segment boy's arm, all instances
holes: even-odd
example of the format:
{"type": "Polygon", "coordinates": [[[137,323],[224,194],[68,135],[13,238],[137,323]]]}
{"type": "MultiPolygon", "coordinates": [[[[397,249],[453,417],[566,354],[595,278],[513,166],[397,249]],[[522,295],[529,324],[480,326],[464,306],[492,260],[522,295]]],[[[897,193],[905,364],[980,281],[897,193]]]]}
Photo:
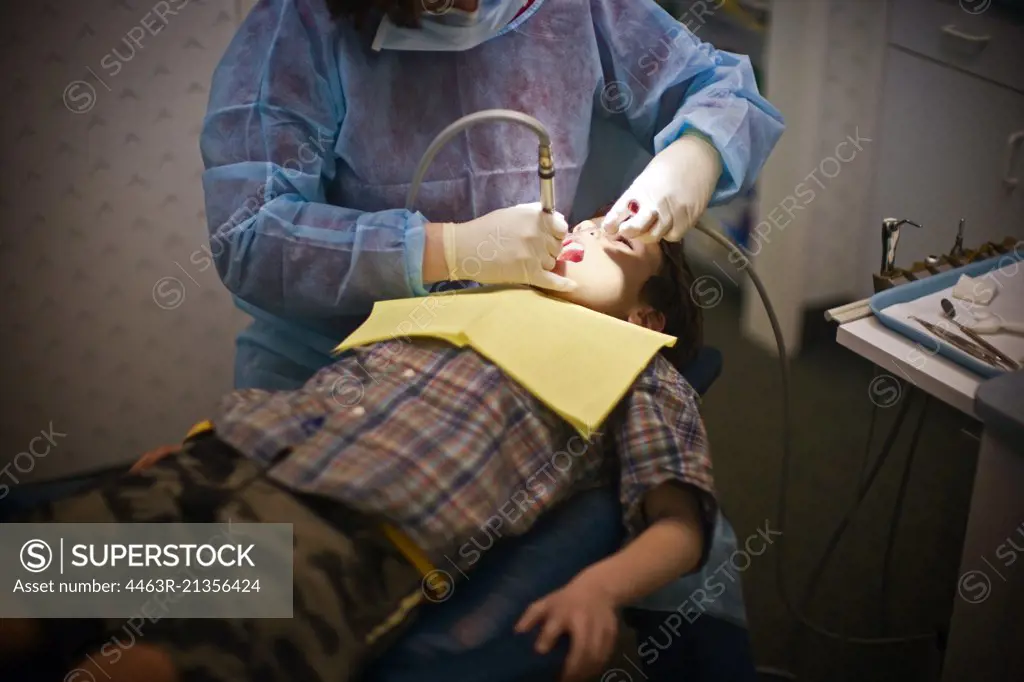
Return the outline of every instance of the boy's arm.
{"type": "Polygon", "coordinates": [[[644,499],[644,514],[650,523],[636,538],[617,553],[587,568],[574,579],[580,588],[607,596],[617,608],[624,607],[655,592],[698,567],[704,554],[705,519],[697,493],[680,484],[665,483],[652,490],[644,499]]]}
{"type": "Polygon", "coordinates": [[[611,657],[617,640],[618,613],[620,609],[661,588],[697,566],[701,559],[703,546],[702,512],[696,495],[680,486],[666,483],[652,491],[645,500],[645,511],[649,518],[657,518],[634,541],[615,554],[587,568],[563,588],[532,604],[517,624],[516,630],[522,633],[542,624],[535,646],[539,653],[548,653],[563,634],[569,635],[572,641],[562,678],[563,682],[575,682],[596,676],[611,657]]]}
{"type": "Polygon", "coordinates": [[[625,525],[632,539],[620,552],[591,568],[599,579],[604,575],[604,563],[629,569],[633,577],[618,586],[628,603],[651,594],[682,576],[700,569],[707,560],[717,512],[712,468],[704,424],[699,411],[699,395],[661,355],[656,357],[634,385],[624,402],[615,430],[615,448],[619,466],[619,487],[625,525]]]}
{"type": "Polygon", "coordinates": [[[661,589],[683,575],[699,569],[707,559],[717,511],[705,433],[695,392],[664,358],[657,356],[643,373],[613,417],[615,450],[619,467],[619,488],[625,523],[633,539],[617,553],[585,569],[565,587],[532,604],[515,627],[520,633],[541,626],[535,647],[540,654],[549,651],[563,634],[570,635],[572,642],[562,680],[580,680],[598,673],[615,648],[618,609],[661,589]]]}

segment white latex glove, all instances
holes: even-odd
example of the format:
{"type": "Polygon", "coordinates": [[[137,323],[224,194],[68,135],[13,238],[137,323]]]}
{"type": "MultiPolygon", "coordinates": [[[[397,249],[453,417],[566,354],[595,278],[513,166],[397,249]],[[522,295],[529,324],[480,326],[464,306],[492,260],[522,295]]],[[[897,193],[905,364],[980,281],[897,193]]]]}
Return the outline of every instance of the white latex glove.
{"type": "Polygon", "coordinates": [[[443,239],[445,259],[450,278],[454,280],[468,280],[486,284],[526,284],[554,291],[570,291],[576,288],[575,282],[552,272],[568,231],[568,225],[561,213],[548,214],[543,211],[540,203],[532,203],[497,210],[469,222],[457,224],[447,223],[443,225],[443,239]]]}
{"type": "Polygon", "coordinates": [[[682,239],[687,230],[693,226],[706,209],[722,172],[720,156],[713,145],[696,135],[687,134],[656,155],[630,187],[614,205],[603,221],[603,228],[611,234],[619,233],[626,237],[651,242],[663,239],[676,242],[682,239]]]}

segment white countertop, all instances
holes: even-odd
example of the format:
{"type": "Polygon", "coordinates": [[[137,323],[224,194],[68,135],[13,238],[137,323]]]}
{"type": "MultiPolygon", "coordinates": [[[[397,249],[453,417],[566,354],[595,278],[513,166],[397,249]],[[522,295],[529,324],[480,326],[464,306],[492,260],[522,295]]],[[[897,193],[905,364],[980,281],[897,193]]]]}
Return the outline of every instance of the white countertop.
{"type": "Polygon", "coordinates": [[[838,326],[836,339],[838,343],[864,357],[895,377],[908,382],[966,414],[977,417],[974,410],[974,398],[980,384],[984,378],[941,356],[930,354],[927,349],[882,325],[874,316],[838,326]]]}

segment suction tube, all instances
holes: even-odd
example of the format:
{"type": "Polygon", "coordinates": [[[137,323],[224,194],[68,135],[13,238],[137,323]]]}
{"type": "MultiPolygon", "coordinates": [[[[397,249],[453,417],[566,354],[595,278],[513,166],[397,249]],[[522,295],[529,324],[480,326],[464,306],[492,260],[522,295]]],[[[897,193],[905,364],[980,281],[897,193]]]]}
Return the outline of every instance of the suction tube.
{"type": "Polygon", "coordinates": [[[414,210],[420,187],[427,171],[438,153],[450,140],[463,131],[483,122],[500,121],[514,123],[527,127],[537,135],[539,140],[538,157],[538,174],[540,181],[540,198],[543,209],[550,214],[555,211],[555,196],[554,183],[555,171],[551,147],[551,139],[546,129],[540,121],[533,117],[513,110],[494,109],[481,111],[464,117],[456,121],[442,131],[434,140],[424,154],[414,176],[407,198],[406,209],[410,211],[414,210]]]}
{"type": "MultiPolygon", "coordinates": [[[[750,255],[746,250],[717,231],[699,222],[694,228],[707,235],[731,253],[735,254],[758,293],[769,319],[778,349],[782,389],[782,456],[777,513],[779,524],[786,529],[788,489],[792,449],[791,435],[792,427],[792,411],[789,362],[780,325],[763,283],[753,267],[750,255]]],[[[827,638],[858,645],[889,645],[920,641],[935,641],[937,636],[934,632],[897,637],[868,638],[850,636],[832,631],[813,622],[803,615],[791,599],[785,582],[783,549],[788,541],[783,537],[776,555],[776,587],[782,602],[792,618],[811,632],[827,638]]],[[[857,505],[863,500],[878,474],[885,458],[880,458],[858,490],[857,505]]],[[[834,547],[849,521],[849,512],[833,532],[829,545],[834,547]]]]}

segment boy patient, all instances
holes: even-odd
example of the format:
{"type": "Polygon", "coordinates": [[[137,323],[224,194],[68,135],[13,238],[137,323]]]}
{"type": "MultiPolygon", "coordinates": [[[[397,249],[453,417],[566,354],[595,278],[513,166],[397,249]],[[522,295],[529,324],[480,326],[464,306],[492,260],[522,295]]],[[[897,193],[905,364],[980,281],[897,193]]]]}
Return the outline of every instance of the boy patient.
{"type": "Polygon", "coordinates": [[[515,629],[537,632],[537,650],[549,651],[562,634],[571,638],[566,680],[598,674],[615,647],[618,610],[701,567],[716,511],[710,460],[695,392],[679,373],[701,344],[701,313],[688,296],[691,277],[678,242],[648,243],[608,234],[589,220],[572,231],[565,248],[584,250],[581,262],[559,262],[557,272],[577,281],[577,290],[556,296],[606,315],[676,337],[678,342],[655,355],[588,443],[567,422],[475,350],[432,339],[392,340],[350,349],[295,391],[241,390],[227,395],[210,429],[188,438],[181,447],[150,452],[129,475],[99,489],[50,503],[21,518],[20,522],[116,522],[291,523],[294,532],[293,619],[161,619],[112,663],[99,648],[124,626],[123,619],[0,621],[0,655],[42,657],[66,671],[80,668],[96,679],[139,682],[223,682],[244,680],[346,682],[393,641],[400,625],[434,590],[395,537],[409,541],[435,566],[457,565],[446,574],[472,573],[459,551],[511,499],[518,514],[504,516],[503,533],[525,534],[541,516],[581,490],[617,485],[630,541],[617,553],[587,568],[564,587],[528,607],[515,629]],[[363,376],[358,402],[340,399],[337,386],[363,376]],[[569,450],[575,455],[568,470],[551,470],[552,453],[569,450]]]}

